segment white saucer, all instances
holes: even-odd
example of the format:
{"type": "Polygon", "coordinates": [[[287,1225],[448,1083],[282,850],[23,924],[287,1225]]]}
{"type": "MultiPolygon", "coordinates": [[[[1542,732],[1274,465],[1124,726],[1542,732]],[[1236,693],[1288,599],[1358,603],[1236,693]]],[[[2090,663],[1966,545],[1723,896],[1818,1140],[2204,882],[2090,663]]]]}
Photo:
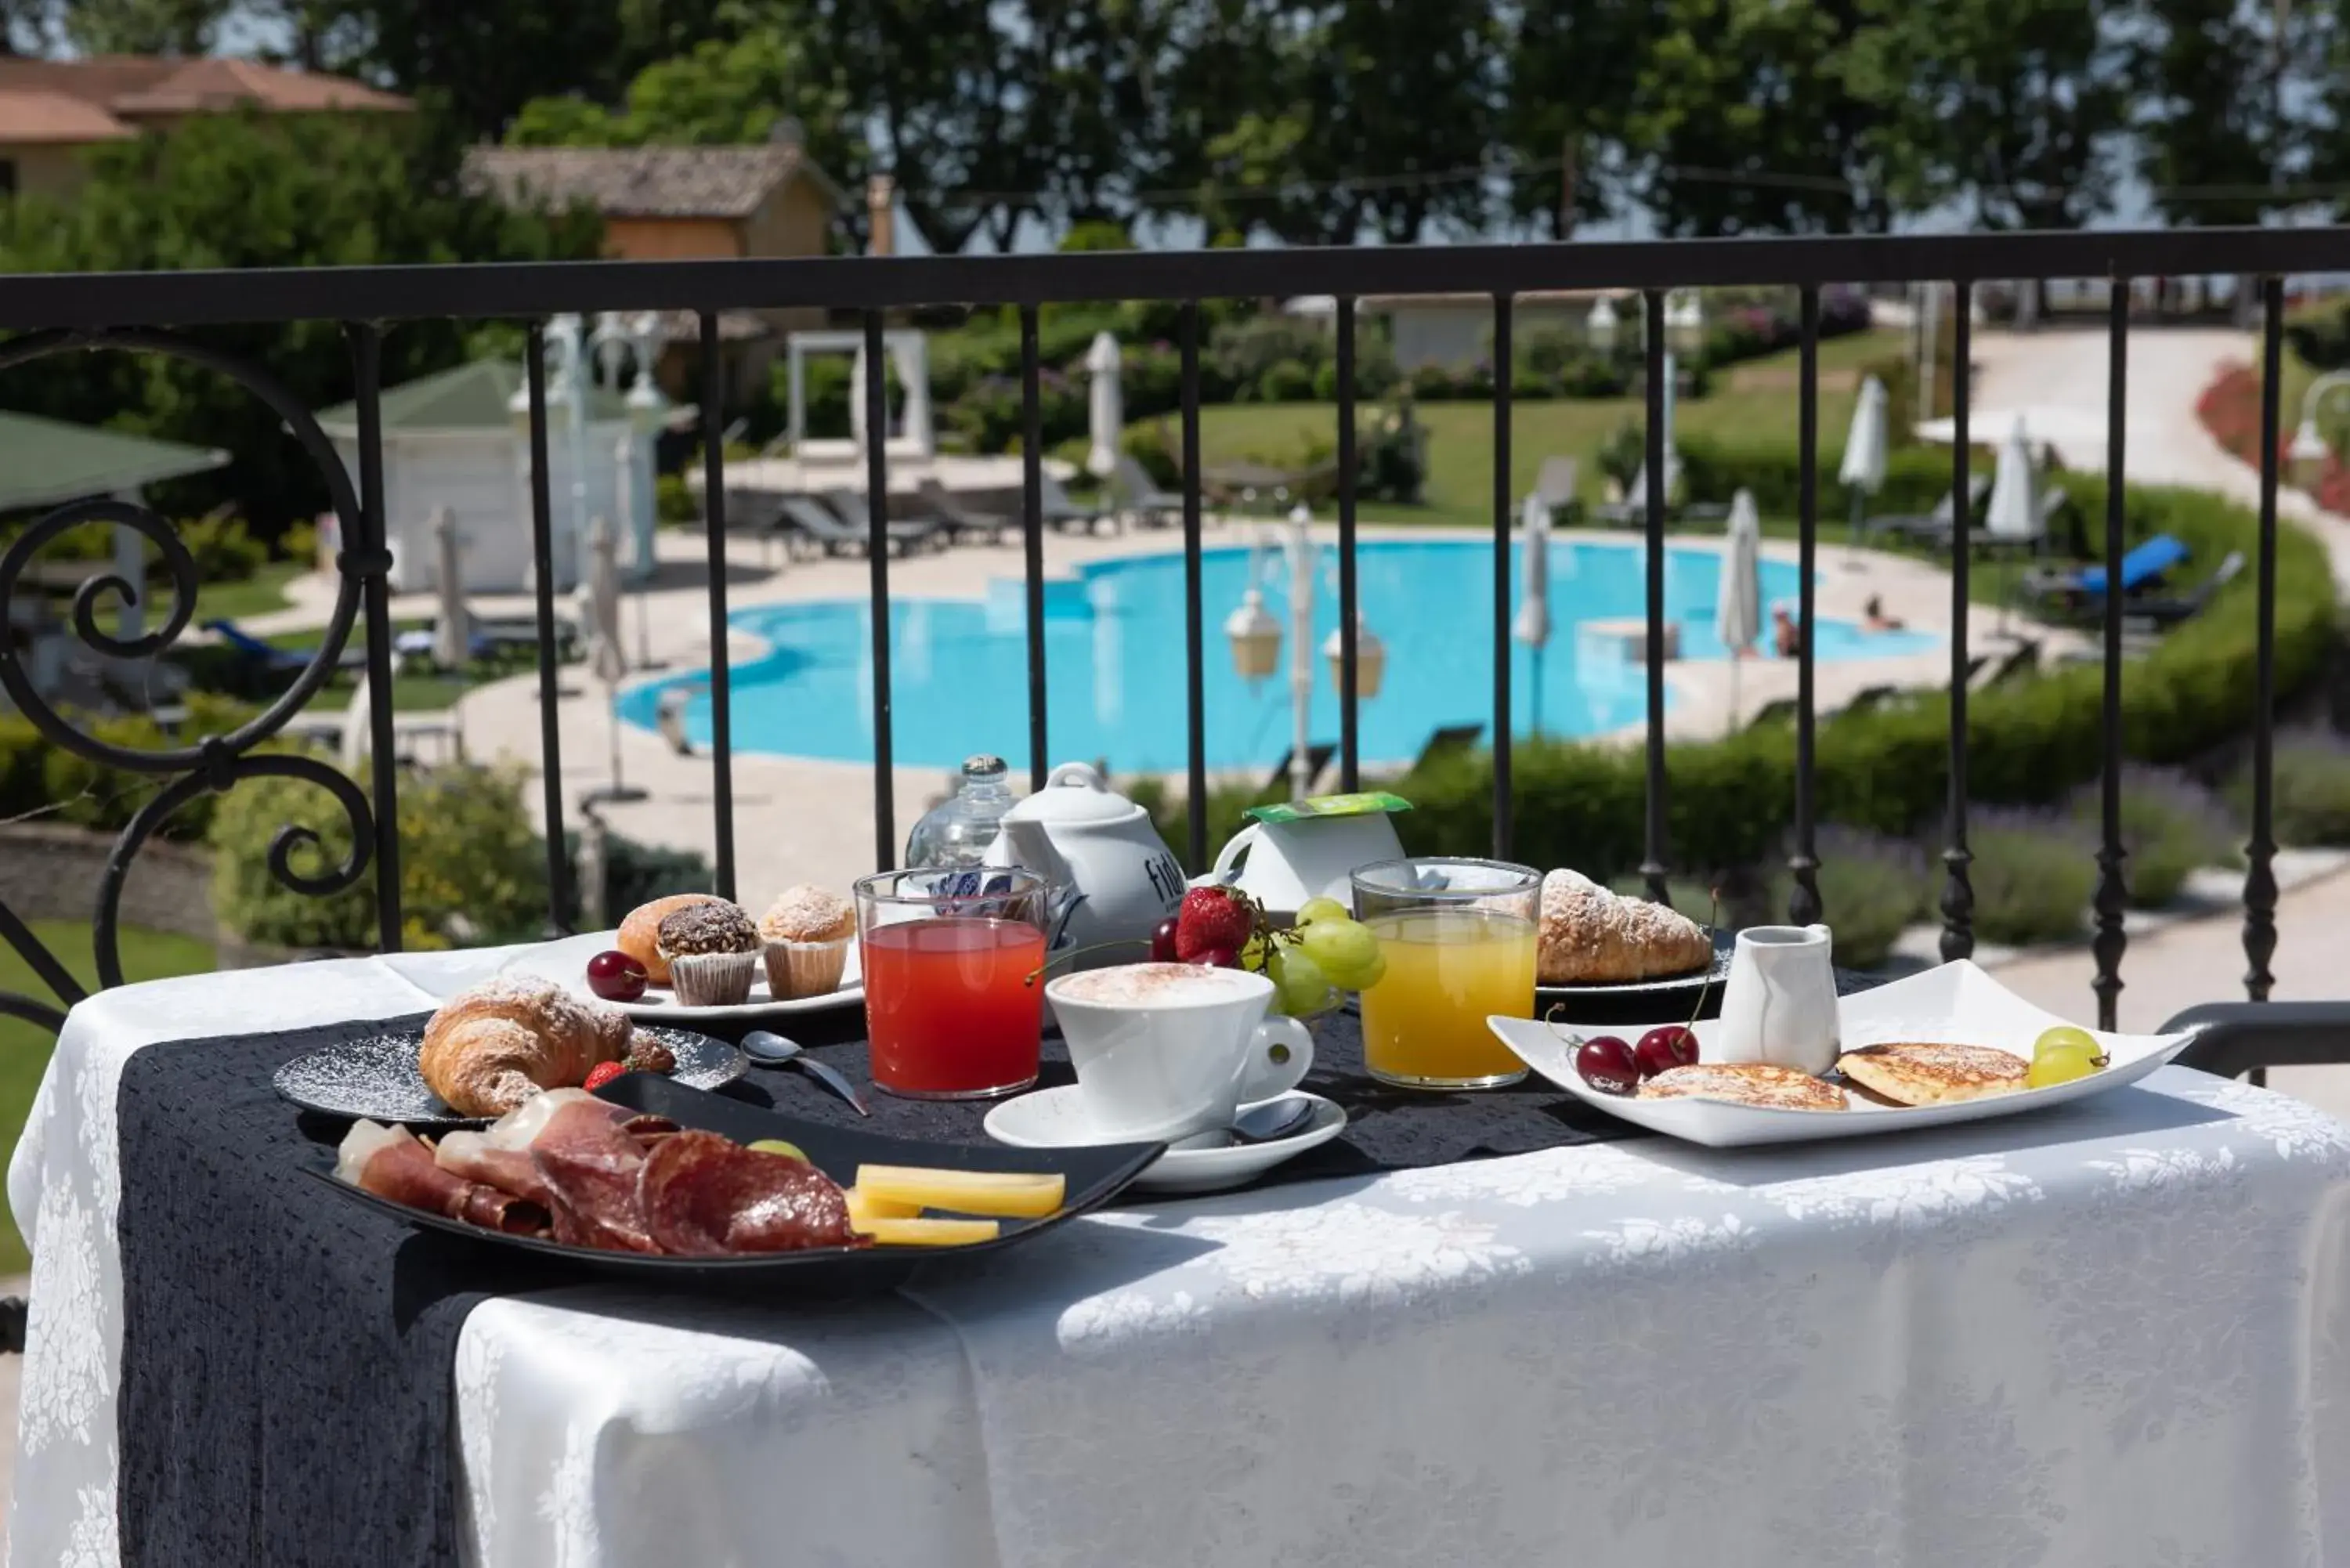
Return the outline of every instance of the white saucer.
{"type": "MultiPolygon", "coordinates": [[[[1314,1116],[1300,1131],[1271,1142],[1207,1149],[1171,1148],[1133,1181],[1136,1188],[1164,1192],[1202,1193],[1236,1186],[1335,1137],[1347,1126],[1347,1112],[1336,1104],[1305,1091],[1294,1090],[1269,1102],[1301,1101],[1313,1105],[1314,1116]]],[[[1082,1146],[1111,1141],[1093,1132],[1076,1085],[1063,1085],[1029,1092],[996,1106],[984,1119],[984,1130],[996,1140],[1019,1148],[1082,1146]]]]}

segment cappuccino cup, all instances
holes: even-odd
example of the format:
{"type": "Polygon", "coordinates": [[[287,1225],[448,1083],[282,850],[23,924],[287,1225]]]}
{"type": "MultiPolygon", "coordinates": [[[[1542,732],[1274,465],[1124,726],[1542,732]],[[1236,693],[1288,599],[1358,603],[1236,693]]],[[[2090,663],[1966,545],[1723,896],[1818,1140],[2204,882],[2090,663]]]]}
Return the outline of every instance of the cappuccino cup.
{"type": "Polygon", "coordinates": [[[1099,1141],[1170,1141],[1232,1126],[1239,1106],[1276,1096],[1295,1087],[1313,1064],[1312,1038],[1303,1023],[1285,1016],[1267,1016],[1275,989],[1262,974],[1172,962],[1117,965],[1065,975],[1047,983],[1046,993],[1066,1044],[1087,1120],[1099,1141]]]}

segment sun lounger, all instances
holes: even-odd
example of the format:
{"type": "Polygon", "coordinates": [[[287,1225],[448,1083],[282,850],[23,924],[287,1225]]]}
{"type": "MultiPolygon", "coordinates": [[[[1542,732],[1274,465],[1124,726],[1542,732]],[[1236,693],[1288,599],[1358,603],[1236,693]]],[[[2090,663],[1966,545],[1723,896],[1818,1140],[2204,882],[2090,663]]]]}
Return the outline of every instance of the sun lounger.
{"type": "MultiPolygon", "coordinates": [[[[1864,524],[1863,535],[1873,542],[1882,539],[1906,540],[1946,546],[1953,534],[1954,511],[1952,493],[1946,493],[1931,513],[1921,516],[1914,514],[1889,514],[1870,518],[1864,524]]],[[[1970,477],[1967,510],[1970,524],[1988,494],[1993,480],[1988,472],[1975,472],[1970,477]]]]}
{"type": "MultiPolygon", "coordinates": [[[[851,527],[811,496],[793,495],[777,498],[783,515],[795,531],[818,546],[824,555],[832,556],[847,552],[863,553],[870,541],[868,531],[864,526],[851,527]]],[[[892,524],[888,547],[895,553],[903,554],[910,542],[892,524]]],[[[937,531],[930,525],[922,525],[914,537],[927,540],[937,531]]]]}
{"type": "MultiPolygon", "coordinates": [[[[202,628],[217,635],[224,643],[272,672],[296,673],[308,665],[316,650],[312,649],[282,649],[239,628],[234,621],[223,618],[202,622],[202,628]]],[[[357,670],[365,667],[366,654],[362,648],[346,648],[336,662],[338,670],[357,670]]]]}
{"type": "MultiPolygon", "coordinates": [[[[1333,743],[1316,743],[1307,750],[1305,787],[1309,795],[1336,755],[1338,748],[1333,743]]],[[[1266,795],[1286,795],[1291,787],[1290,772],[1295,751],[1292,748],[1284,753],[1269,775],[1260,793],[1266,795]]]]}
{"type": "MultiPolygon", "coordinates": [[[[885,527],[897,550],[901,554],[917,547],[944,550],[952,537],[941,522],[929,519],[886,520],[885,527]]],[[[824,491],[816,498],[819,504],[829,508],[846,526],[861,535],[869,535],[869,504],[866,494],[844,489],[824,491]]]]}
{"type": "Polygon", "coordinates": [[[1162,490],[1136,459],[1129,454],[1121,454],[1108,483],[1110,492],[1120,514],[1139,526],[1180,525],[1183,517],[1184,499],[1181,493],[1162,490]]]}
{"type": "Polygon", "coordinates": [[[935,478],[922,480],[918,489],[918,498],[927,518],[938,522],[956,543],[971,537],[983,537],[991,544],[1002,544],[1007,535],[1017,531],[1021,525],[1018,518],[970,507],[935,478]]]}
{"type": "Polygon", "coordinates": [[[1479,722],[1442,727],[1432,732],[1412,766],[1416,771],[1440,758],[1467,752],[1473,747],[1484,732],[1485,725],[1479,722]]]}
{"type": "MultiPolygon", "coordinates": [[[[2164,533],[2141,542],[2124,556],[2119,576],[2125,598],[2137,594],[2189,558],[2188,545],[2174,536],[2164,533]]],[[[2026,578],[2021,589],[2026,597],[2053,598],[2078,604],[2104,597],[2107,573],[2102,564],[2036,573],[2026,578]]]]}
{"type": "Polygon", "coordinates": [[[2199,614],[2221,590],[2240,575],[2246,562],[2242,551],[2230,552],[2209,578],[2185,595],[2138,599],[2125,605],[2124,624],[2126,631],[2147,632],[2167,629],[2199,614]]]}
{"type": "Polygon", "coordinates": [[[1091,535],[1098,523],[1107,519],[1116,530],[1120,524],[1117,514],[1076,503],[1049,471],[1040,472],[1040,515],[1045,524],[1059,531],[1078,530],[1091,535]]]}

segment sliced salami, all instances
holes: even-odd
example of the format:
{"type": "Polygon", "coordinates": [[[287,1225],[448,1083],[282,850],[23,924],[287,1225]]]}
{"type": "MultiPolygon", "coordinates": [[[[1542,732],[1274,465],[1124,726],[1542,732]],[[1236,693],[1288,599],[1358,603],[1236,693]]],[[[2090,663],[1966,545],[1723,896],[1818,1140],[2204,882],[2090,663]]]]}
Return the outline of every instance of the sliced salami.
{"type": "Polygon", "coordinates": [[[639,1178],[640,1208],[660,1251],[682,1255],[707,1255],[862,1245],[864,1241],[850,1229],[846,1199],[837,1183],[800,1159],[744,1148],[716,1134],[688,1129],[663,1138],[646,1158],[639,1178]]]}
{"type": "Polygon", "coordinates": [[[646,1157],[642,1147],[625,1131],[608,1106],[591,1097],[560,1106],[530,1141],[530,1154],[547,1189],[555,1239],[568,1244],[650,1252],[657,1250],[638,1199],[638,1178],[646,1157]]]}

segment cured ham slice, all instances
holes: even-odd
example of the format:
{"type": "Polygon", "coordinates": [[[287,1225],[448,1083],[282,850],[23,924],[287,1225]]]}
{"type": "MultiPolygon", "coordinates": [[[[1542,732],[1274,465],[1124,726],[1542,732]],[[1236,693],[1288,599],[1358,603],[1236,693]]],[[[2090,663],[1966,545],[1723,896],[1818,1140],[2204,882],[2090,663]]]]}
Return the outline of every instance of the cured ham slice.
{"type": "Polygon", "coordinates": [[[546,1205],[550,1193],[533,1155],[534,1147],[558,1113],[577,1105],[613,1121],[640,1147],[648,1148],[660,1137],[676,1130],[676,1124],[664,1116],[632,1112],[582,1090],[566,1088],[539,1094],[483,1131],[457,1131],[444,1136],[434,1149],[434,1160],[444,1171],[546,1205]]]}
{"type": "Polygon", "coordinates": [[[803,1160],[747,1148],[712,1133],[688,1129],[665,1137],[644,1159],[639,1183],[640,1207],[658,1249],[671,1254],[699,1255],[791,1251],[819,1247],[864,1245],[866,1241],[851,1229],[845,1195],[836,1183],[803,1160]]]}
{"type": "Polygon", "coordinates": [[[545,1229],[550,1217],[544,1207],[518,1195],[459,1176],[437,1165],[433,1151],[403,1127],[384,1127],[363,1118],[353,1125],[339,1147],[336,1175],[361,1189],[399,1203],[508,1233],[529,1234],[545,1229]]]}
{"type": "Polygon", "coordinates": [[[557,1105],[527,1139],[528,1154],[547,1193],[555,1240],[568,1244],[648,1252],[659,1251],[650,1233],[638,1195],[639,1175],[647,1158],[644,1147],[623,1125],[627,1111],[584,1094],[557,1105]]]}

